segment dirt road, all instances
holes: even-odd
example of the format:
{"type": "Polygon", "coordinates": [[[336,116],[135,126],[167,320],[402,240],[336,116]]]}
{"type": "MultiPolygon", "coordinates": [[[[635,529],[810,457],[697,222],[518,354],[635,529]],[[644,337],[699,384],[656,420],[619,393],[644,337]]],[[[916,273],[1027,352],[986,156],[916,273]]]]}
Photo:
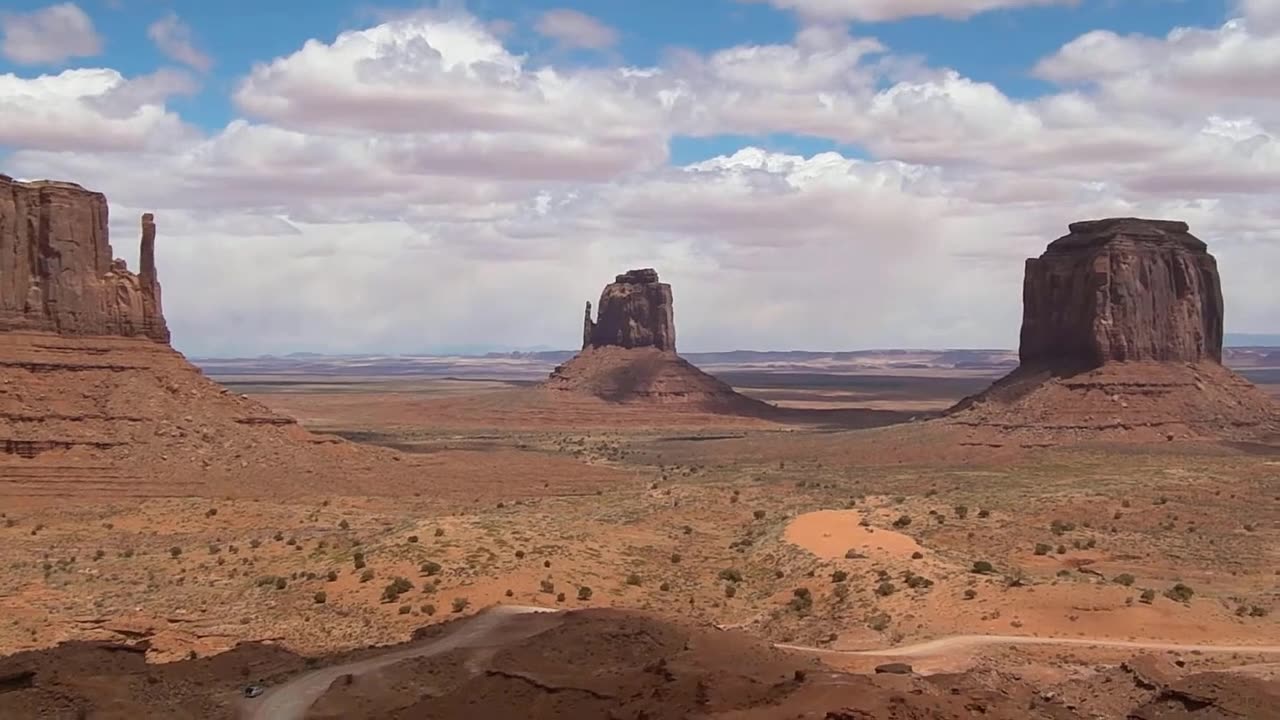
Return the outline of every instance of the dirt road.
{"type": "Polygon", "coordinates": [[[776,648],[816,654],[866,656],[907,657],[928,657],[956,650],[965,650],[986,646],[1043,645],[1104,647],[1152,651],[1272,654],[1280,654],[1280,645],[1203,645],[1137,641],[1125,641],[1094,638],[1061,638],[999,635],[959,635],[898,647],[867,650],[836,650],[785,644],[775,644],[776,648]]]}
{"type": "MultiPolygon", "coordinates": [[[[527,606],[496,606],[459,623],[458,627],[443,637],[419,646],[397,650],[363,660],[304,673],[254,699],[243,701],[243,720],[301,720],[310,706],[342,675],[360,675],[412,658],[434,656],[454,649],[482,646],[500,637],[502,628],[515,616],[532,613],[555,613],[556,609],[527,606]]],[[[998,635],[960,635],[892,648],[844,651],[776,643],[776,648],[820,655],[907,657],[928,657],[952,651],[988,646],[1029,645],[1066,645],[1120,648],[1147,651],[1271,654],[1280,654],[1280,645],[1238,646],[1203,645],[1079,638],[1056,638],[998,635]]]]}
{"type": "Polygon", "coordinates": [[[361,675],[412,658],[435,656],[455,649],[480,646],[493,639],[496,633],[515,615],[557,611],[538,607],[498,606],[481,612],[464,621],[454,630],[443,637],[423,645],[392,651],[368,659],[307,672],[269,690],[260,697],[243,701],[241,717],[245,720],[299,720],[305,716],[307,710],[329,687],[335,680],[345,675],[361,675]]]}

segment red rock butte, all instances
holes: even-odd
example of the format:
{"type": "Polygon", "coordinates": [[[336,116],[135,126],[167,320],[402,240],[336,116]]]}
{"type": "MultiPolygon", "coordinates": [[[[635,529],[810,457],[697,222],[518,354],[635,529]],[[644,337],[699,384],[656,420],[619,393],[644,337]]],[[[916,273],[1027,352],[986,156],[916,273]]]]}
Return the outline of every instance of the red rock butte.
{"type": "Polygon", "coordinates": [[[1216,259],[1183,222],[1129,218],[1114,218],[1070,224],[1070,233],[1050,243],[1043,255],[1026,261],[1019,368],[979,395],[963,400],[949,411],[950,421],[973,428],[1022,433],[1067,434],[1084,438],[1103,432],[1136,438],[1171,440],[1180,437],[1231,438],[1274,434],[1280,426],[1280,414],[1269,396],[1221,365],[1224,307],[1216,259]]]}
{"type": "Polygon", "coordinates": [[[129,272],[123,260],[113,259],[108,234],[107,198],[70,182],[20,182],[0,174],[0,495],[82,498],[99,495],[134,496],[187,494],[212,488],[225,493],[256,492],[280,495],[305,487],[314,491],[315,474],[328,469],[339,484],[347,475],[339,469],[395,454],[314,435],[259,403],[213,383],[170,346],[170,334],[162,312],[160,284],[155,259],[156,225],[151,214],[141,216],[140,273],[129,272]],[[268,471],[271,484],[254,482],[254,475],[268,471]]]}
{"type": "Polygon", "coordinates": [[[597,319],[592,320],[590,302],[586,307],[582,350],[574,358],[555,369],[543,387],[562,397],[592,397],[610,402],[631,403],[660,403],[705,411],[741,414],[758,414],[773,409],[769,405],[740,395],[727,384],[700,370],[677,355],[672,289],[669,284],[660,282],[658,274],[654,269],[639,269],[620,274],[604,288],[599,301],[597,319]]]}

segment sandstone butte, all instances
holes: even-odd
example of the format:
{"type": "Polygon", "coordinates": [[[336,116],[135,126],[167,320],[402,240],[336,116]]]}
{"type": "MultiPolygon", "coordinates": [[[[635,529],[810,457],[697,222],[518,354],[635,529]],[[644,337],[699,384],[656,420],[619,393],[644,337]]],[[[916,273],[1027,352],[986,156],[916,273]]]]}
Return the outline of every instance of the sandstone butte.
{"type": "Polygon", "coordinates": [[[952,422],[978,429],[1087,436],[1115,432],[1133,439],[1174,439],[1180,437],[1245,437],[1276,432],[1280,419],[1271,398],[1221,365],[1224,307],[1219,270],[1205,243],[1192,235],[1184,222],[1130,218],[1114,218],[1070,224],[1068,234],[1052,242],[1041,256],[1026,261],[1018,368],[982,394],[963,400],[948,412],[952,422]]]}
{"type": "Polygon", "coordinates": [[[395,453],[314,435],[264,406],[212,382],[170,346],[170,334],[162,312],[161,291],[155,257],[156,223],[151,213],[141,216],[140,273],[132,274],[113,254],[108,235],[108,206],[104,196],[68,182],[20,182],[0,174],[0,495],[91,496],[95,494],[170,495],[198,487],[283,495],[313,487],[318,472],[332,479],[333,491],[347,478],[358,484],[360,474],[341,470],[377,461],[389,470],[379,471],[387,486],[410,481],[397,479],[395,453]]]}
{"type": "Polygon", "coordinates": [[[638,269],[621,274],[601,292],[596,320],[591,319],[591,305],[587,302],[583,334],[583,348],[574,358],[555,369],[542,387],[561,397],[592,397],[610,402],[631,403],[658,403],[707,411],[757,415],[773,410],[771,406],[738,394],[730,386],[698,369],[677,354],[672,290],[669,284],[661,282],[655,269],[638,269]]]}

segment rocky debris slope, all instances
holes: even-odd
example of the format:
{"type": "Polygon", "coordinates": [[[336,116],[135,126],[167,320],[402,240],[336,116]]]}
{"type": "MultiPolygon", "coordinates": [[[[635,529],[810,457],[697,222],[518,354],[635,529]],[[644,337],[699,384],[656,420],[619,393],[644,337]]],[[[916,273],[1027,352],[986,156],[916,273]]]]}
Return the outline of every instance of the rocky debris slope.
{"type": "MultiPolygon", "coordinates": [[[[1037,681],[1008,672],[976,671],[922,676],[902,667],[903,674],[841,673],[812,656],[782,651],[743,633],[669,622],[648,615],[614,610],[583,610],[514,617],[501,635],[430,657],[407,658],[361,674],[339,674],[304,711],[307,720],[429,718],[647,718],[654,720],[687,718],[884,720],[1080,720],[1096,718],[1271,720],[1277,699],[1277,683],[1226,673],[1183,674],[1152,680],[1112,667],[1078,672],[1068,685],[1045,691],[1037,681]]],[[[264,680],[269,692],[289,691],[290,681],[318,668],[341,666],[399,648],[377,649],[306,661],[274,645],[245,644],[220,655],[149,665],[139,647],[118,644],[69,642],[56,648],[0,658],[0,718],[144,717],[230,719],[264,699],[240,700],[243,685],[264,680]]],[[[429,643],[466,630],[469,618],[428,627],[412,642],[429,643]]]]}
{"type": "Polygon", "coordinates": [[[543,387],[562,397],[591,397],[611,402],[640,402],[687,406],[714,412],[760,414],[772,410],[771,406],[738,394],[730,386],[703,372],[676,354],[672,292],[670,285],[659,281],[657,272],[650,268],[622,273],[602,291],[597,319],[592,322],[589,302],[584,323],[584,348],[574,358],[555,368],[543,387]]]}
{"type": "Polygon", "coordinates": [[[1051,243],[1040,258],[1027,260],[1019,367],[981,394],[963,400],[949,411],[949,422],[974,430],[976,444],[1000,444],[1004,441],[982,437],[984,431],[1021,435],[1023,444],[1095,438],[1101,435],[1140,441],[1200,438],[1244,439],[1280,433],[1280,415],[1274,402],[1264,393],[1222,365],[1223,299],[1216,263],[1204,243],[1190,234],[1185,223],[1122,218],[1073,223],[1069,234],[1051,243]]]}
{"type": "Polygon", "coordinates": [[[168,344],[170,336],[162,314],[160,289],[154,258],[155,226],[151,214],[142,216],[141,274],[130,273],[123,260],[114,259],[108,237],[108,210],[106,197],[71,183],[46,181],[25,183],[0,175],[0,330],[45,330],[63,335],[143,337],[168,344]]]}

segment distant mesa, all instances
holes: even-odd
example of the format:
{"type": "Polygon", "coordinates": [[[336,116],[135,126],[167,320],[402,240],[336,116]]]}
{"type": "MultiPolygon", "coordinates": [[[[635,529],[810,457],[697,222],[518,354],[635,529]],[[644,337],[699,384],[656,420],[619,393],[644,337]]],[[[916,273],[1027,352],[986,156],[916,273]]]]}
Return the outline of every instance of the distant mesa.
{"type": "Polygon", "coordinates": [[[1049,244],[1043,255],[1026,261],[1019,367],[982,394],[963,400],[949,411],[952,421],[977,428],[1022,432],[1066,432],[1084,437],[1101,431],[1169,440],[1178,437],[1225,437],[1275,432],[1280,422],[1275,404],[1260,390],[1222,366],[1224,306],[1216,260],[1183,222],[1129,218],[1114,218],[1070,224],[1070,233],[1049,244]]]}
{"type": "Polygon", "coordinates": [[[591,304],[587,302],[583,333],[583,349],[574,358],[556,368],[542,387],[565,397],[591,397],[618,403],[659,403],[715,412],[755,414],[773,410],[772,406],[740,395],[728,385],[700,370],[677,355],[672,289],[669,284],[660,282],[658,274],[654,269],[639,269],[620,274],[604,288],[599,300],[597,318],[591,318],[591,304]]]}

